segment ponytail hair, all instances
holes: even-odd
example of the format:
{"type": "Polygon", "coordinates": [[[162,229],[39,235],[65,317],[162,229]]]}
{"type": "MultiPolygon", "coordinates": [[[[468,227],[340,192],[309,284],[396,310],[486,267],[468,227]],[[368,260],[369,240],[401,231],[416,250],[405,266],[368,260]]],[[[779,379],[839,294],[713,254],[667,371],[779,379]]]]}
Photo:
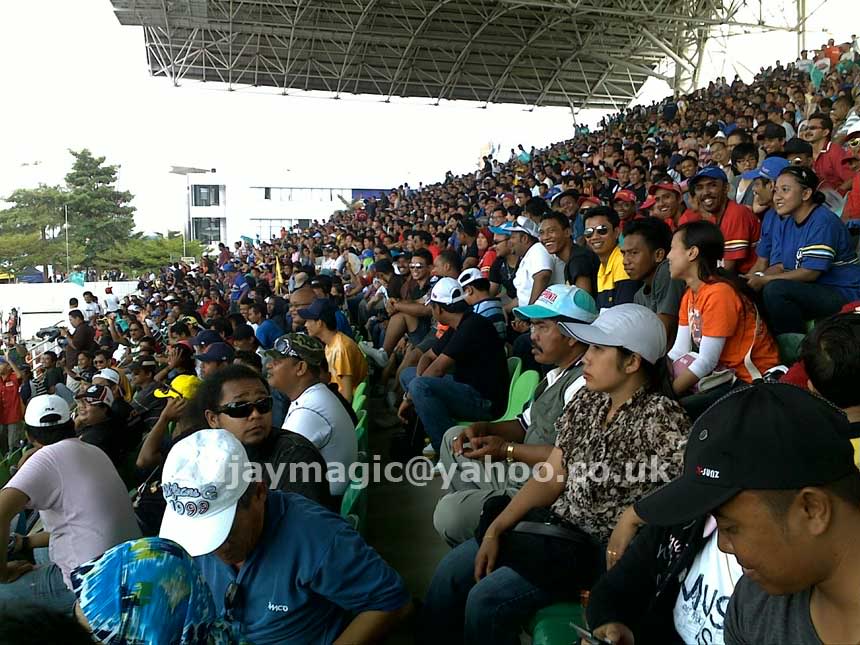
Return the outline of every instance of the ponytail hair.
{"type": "Polygon", "coordinates": [[[791,175],[798,183],[802,189],[808,189],[812,191],[811,202],[817,206],[824,204],[826,201],[826,197],[818,188],[820,184],[820,180],[815,172],[811,169],[804,166],[794,165],[789,165],[782,170],[778,176],[791,175]]]}
{"type": "Polygon", "coordinates": [[[731,286],[743,303],[745,311],[755,301],[755,295],[745,282],[735,274],[718,266],[719,262],[724,256],[725,239],[719,227],[711,222],[703,221],[696,221],[681,225],[676,231],[676,235],[680,235],[686,249],[696,246],[699,252],[697,260],[698,278],[705,283],[723,282],[731,286]]]}

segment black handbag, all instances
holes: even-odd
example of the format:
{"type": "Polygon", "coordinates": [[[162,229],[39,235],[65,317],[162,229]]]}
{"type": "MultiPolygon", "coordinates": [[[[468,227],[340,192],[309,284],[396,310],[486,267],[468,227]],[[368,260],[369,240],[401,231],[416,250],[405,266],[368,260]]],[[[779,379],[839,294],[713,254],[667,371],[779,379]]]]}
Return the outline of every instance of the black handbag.
{"type": "MultiPolygon", "coordinates": [[[[530,510],[516,526],[499,536],[499,552],[496,568],[507,566],[544,591],[578,598],[581,590],[589,589],[606,568],[602,545],[591,535],[557,515],[549,508],[535,508],[530,510]]],[[[476,538],[480,545],[489,526],[510,502],[510,497],[504,495],[490,497],[484,504],[476,532],[476,538]]]]}
{"type": "Polygon", "coordinates": [[[163,496],[161,485],[161,477],[162,467],[158,466],[138,488],[132,502],[133,510],[144,537],[152,537],[158,535],[166,506],[166,501],[163,496]]]}

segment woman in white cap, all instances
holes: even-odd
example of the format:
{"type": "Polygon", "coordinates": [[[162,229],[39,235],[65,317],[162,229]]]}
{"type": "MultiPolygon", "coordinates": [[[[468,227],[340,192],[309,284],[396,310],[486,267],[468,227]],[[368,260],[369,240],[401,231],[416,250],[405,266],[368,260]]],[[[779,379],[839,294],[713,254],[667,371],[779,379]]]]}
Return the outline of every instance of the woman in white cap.
{"type": "Polygon", "coordinates": [[[458,546],[445,557],[437,569],[425,600],[426,631],[436,641],[518,643],[519,626],[539,608],[590,587],[604,566],[604,546],[623,509],[655,486],[680,472],[690,420],[673,397],[664,358],[667,344],[665,329],[655,312],[630,302],[604,310],[592,324],[559,323],[564,333],[590,346],[583,359],[586,387],[575,394],[557,423],[558,437],[548,460],[513,498],[495,497],[485,504],[476,538],[458,546]]]}

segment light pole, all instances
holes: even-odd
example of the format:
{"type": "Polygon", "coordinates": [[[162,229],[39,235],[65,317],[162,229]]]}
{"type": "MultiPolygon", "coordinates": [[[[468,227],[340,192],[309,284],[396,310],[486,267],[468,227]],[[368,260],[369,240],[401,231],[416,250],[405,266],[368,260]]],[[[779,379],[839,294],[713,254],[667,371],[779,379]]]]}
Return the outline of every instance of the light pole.
{"type": "Polygon", "coordinates": [[[208,169],[180,166],[171,166],[170,174],[184,175],[186,179],[186,220],[183,229],[183,256],[186,256],[187,239],[192,233],[192,222],[191,213],[192,199],[190,179],[190,174],[203,174],[216,172],[215,168],[208,169]]]}
{"type": "Polygon", "coordinates": [[[70,263],[69,240],[69,228],[68,213],[68,209],[67,205],[64,205],[64,219],[65,241],[66,255],[67,277],[70,272],[70,263]]]}

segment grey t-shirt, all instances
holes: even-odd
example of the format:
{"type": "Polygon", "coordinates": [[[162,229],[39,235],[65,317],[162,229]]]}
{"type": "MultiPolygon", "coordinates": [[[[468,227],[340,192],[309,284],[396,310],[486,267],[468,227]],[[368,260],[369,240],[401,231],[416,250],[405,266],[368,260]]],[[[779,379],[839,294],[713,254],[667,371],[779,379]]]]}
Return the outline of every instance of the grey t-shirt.
{"type": "Polygon", "coordinates": [[[644,306],[658,314],[678,316],[681,299],[686,288],[685,282],[678,280],[673,280],[670,275],[668,261],[665,260],[657,267],[651,287],[645,284],[634,294],[634,303],[644,306]]]}
{"type": "Polygon", "coordinates": [[[728,606],[724,630],[725,645],[783,645],[787,643],[794,645],[822,645],[810,618],[810,591],[806,590],[790,595],[771,596],[752,580],[745,576],[739,580],[728,606]]]}

